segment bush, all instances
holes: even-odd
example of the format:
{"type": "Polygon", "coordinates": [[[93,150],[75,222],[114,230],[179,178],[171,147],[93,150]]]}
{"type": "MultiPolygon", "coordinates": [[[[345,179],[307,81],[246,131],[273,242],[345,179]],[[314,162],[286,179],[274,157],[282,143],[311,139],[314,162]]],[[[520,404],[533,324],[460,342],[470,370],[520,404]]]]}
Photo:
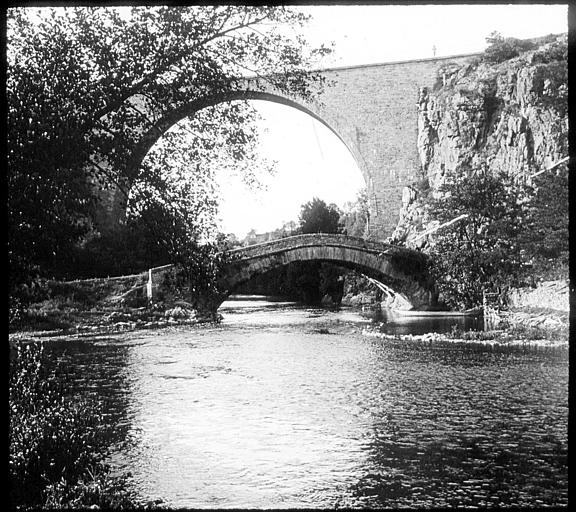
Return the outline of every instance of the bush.
{"type": "Polygon", "coordinates": [[[112,503],[129,503],[130,497],[123,487],[122,480],[108,478],[108,468],[102,463],[105,447],[105,431],[101,405],[91,400],[74,397],[67,393],[64,375],[57,375],[55,371],[49,369],[42,343],[16,345],[12,352],[9,376],[9,403],[10,411],[9,434],[9,496],[14,507],[79,506],[101,505],[108,501],[112,503]],[[99,489],[114,489],[113,496],[89,491],[97,484],[99,489]]]}
{"type": "Polygon", "coordinates": [[[489,45],[485,51],[484,56],[484,61],[490,63],[497,64],[518,56],[524,52],[535,48],[536,46],[534,42],[509,37],[505,38],[497,32],[492,32],[486,39],[486,41],[489,45]]]}
{"type": "Polygon", "coordinates": [[[15,257],[14,253],[9,253],[9,323],[10,327],[16,326],[20,325],[26,314],[27,309],[30,304],[47,298],[49,294],[46,280],[41,277],[39,267],[32,264],[24,259],[15,257]]]}
{"type": "Polygon", "coordinates": [[[554,172],[547,172],[535,178],[534,183],[535,191],[528,205],[528,215],[520,236],[521,243],[527,259],[531,262],[534,275],[549,280],[567,276],[569,261],[569,165],[563,164],[554,172]]]}

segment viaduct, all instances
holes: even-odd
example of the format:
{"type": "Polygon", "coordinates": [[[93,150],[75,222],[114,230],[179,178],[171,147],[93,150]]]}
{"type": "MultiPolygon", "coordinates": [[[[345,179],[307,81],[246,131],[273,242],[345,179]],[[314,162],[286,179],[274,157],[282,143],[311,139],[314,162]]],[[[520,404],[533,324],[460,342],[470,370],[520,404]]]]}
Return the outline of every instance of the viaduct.
{"type": "MultiPolygon", "coordinates": [[[[239,99],[261,99],[283,103],[310,114],[331,129],[346,146],[353,156],[365,180],[368,193],[370,214],[369,239],[383,240],[392,233],[398,221],[403,188],[421,177],[421,165],[417,149],[417,101],[421,87],[432,88],[438,79],[437,72],[444,63],[466,63],[473,55],[446,57],[325,69],[318,72],[324,76],[329,84],[318,101],[308,103],[279,93],[258,79],[246,79],[241,86],[227,94],[190,99],[189,103],[173,107],[168,104],[162,113],[148,112],[149,117],[155,120],[155,126],[148,132],[142,134],[140,143],[134,149],[129,167],[136,168],[157,139],[177,122],[203,108],[223,102],[239,99]]],[[[113,224],[123,217],[127,200],[118,190],[110,189],[101,193],[102,205],[102,223],[113,224]]]]}

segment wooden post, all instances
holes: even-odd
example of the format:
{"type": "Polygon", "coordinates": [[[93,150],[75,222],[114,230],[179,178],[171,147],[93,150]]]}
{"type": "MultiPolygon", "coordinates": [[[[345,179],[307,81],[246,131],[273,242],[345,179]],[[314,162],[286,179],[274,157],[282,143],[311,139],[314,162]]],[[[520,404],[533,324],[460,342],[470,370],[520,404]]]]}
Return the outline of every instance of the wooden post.
{"type": "Polygon", "coordinates": [[[483,289],[483,310],[484,330],[492,330],[498,328],[502,320],[501,315],[501,311],[499,305],[500,294],[496,292],[487,292],[483,289]]]}
{"type": "Polygon", "coordinates": [[[149,302],[151,302],[153,297],[152,275],[152,269],[149,269],[148,273],[147,292],[147,297],[149,302]]]}

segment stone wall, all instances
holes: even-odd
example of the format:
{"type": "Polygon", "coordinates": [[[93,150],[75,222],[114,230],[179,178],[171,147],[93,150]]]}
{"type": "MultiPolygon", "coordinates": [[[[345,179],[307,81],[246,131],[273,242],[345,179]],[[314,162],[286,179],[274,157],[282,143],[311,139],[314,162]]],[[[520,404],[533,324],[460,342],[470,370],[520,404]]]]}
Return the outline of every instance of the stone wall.
{"type": "Polygon", "coordinates": [[[470,56],[351,67],[324,71],[326,78],[334,82],[334,86],[327,88],[321,98],[324,106],[318,113],[342,138],[353,154],[365,178],[368,194],[370,213],[370,237],[381,241],[392,233],[398,222],[404,187],[418,179],[422,172],[417,144],[418,130],[418,112],[417,103],[419,91],[422,87],[433,87],[437,79],[437,69],[447,62],[462,63],[469,60],[470,56]]]}

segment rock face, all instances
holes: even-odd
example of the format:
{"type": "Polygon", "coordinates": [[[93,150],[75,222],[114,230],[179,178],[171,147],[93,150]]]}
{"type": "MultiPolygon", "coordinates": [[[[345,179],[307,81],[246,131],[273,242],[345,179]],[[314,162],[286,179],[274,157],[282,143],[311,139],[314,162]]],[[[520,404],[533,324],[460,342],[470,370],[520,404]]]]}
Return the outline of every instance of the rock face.
{"type": "Polygon", "coordinates": [[[391,240],[417,246],[414,240],[422,229],[430,225],[419,199],[423,192],[435,194],[449,176],[462,176],[485,163],[493,172],[503,172],[518,179],[524,179],[568,156],[567,37],[563,35],[519,56],[498,64],[489,64],[480,60],[466,65],[448,63],[438,70],[438,83],[433,90],[421,89],[418,102],[418,150],[421,166],[421,181],[405,188],[399,224],[391,240]]]}
{"type": "Polygon", "coordinates": [[[535,307],[552,309],[560,311],[569,312],[570,308],[569,299],[569,284],[567,280],[556,280],[543,282],[533,289],[517,289],[513,290],[509,297],[510,306],[518,308],[527,307],[535,307]]]}

